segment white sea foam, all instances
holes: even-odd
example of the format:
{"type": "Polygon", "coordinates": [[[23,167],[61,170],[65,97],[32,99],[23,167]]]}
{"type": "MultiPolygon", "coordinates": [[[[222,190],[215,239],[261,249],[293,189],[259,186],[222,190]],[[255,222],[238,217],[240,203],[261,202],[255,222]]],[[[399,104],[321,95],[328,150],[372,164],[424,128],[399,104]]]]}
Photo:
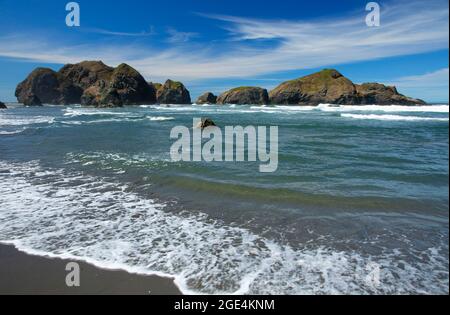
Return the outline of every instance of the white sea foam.
{"type": "Polygon", "coordinates": [[[28,128],[22,128],[17,130],[11,131],[0,131],[0,135],[10,135],[19,134],[23,132],[23,131],[27,129],[28,128]]]}
{"type": "Polygon", "coordinates": [[[398,262],[398,253],[388,254],[378,257],[364,257],[354,250],[342,251],[322,247],[297,249],[260,236],[245,229],[234,227],[212,220],[205,215],[188,213],[174,214],[165,210],[166,206],[128,191],[126,185],[107,181],[106,179],[60,169],[43,169],[38,162],[15,164],[0,161],[0,189],[0,241],[16,245],[19,249],[40,255],[83,260],[103,268],[122,269],[136,273],[174,276],[176,283],[184,293],[274,294],[415,293],[448,293],[448,261],[433,248],[421,252],[429,259],[415,263],[398,262]],[[374,263],[381,265],[381,286],[374,286],[367,278],[367,267],[374,263]]]}
{"type": "Polygon", "coordinates": [[[176,119],[173,117],[158,116],[154,117],[147,117],[149,120],[154,121],[168,121],[176,119]]]}
{"type": "Polygon", "coordinates": [[[74,109],[72,108],[68,108],[64,110],[64,116],[72,117],[85,116],[92,116],[109,115],[120,116],[124,115],[128,115],[131,113],[118,111],[113,110],[109,111],[100,110],[93,108],[78,108],[74,109]]]}
{"type": "Polygon", "coordinates": [[[449,118],[426,117],[416,116],[410,116],[394,115],[384,114],[386,115],[368,114],[341,114],[341,117],[348,118],[368,120],[374,120],[397,121],[449,121],[449,118]]]}
{"type": "Polygon", "coordinates": [[[55,121],[55,117],[45,116],[32,116],[26,117],[10,115],[2,115],[4,116],[0,116],[0,126],[23,126],[37,124],[51,124],[55,121]]]}
{"type": "MultiPolygon", "coordinates": [[[[295,106],[297,105],[288,106],[278,105],[273,107],[281,111],[312,111],[335,112],[352,112],[356,111],[379,112],[410,112],[433,113],[449,113],[449,105],[433,105],[413,106],[391,105],[342,105],[324,104],[320,104],[317,106],[295,106]]],[[[256,109],[259,107],[251,107],[256,109]]]]}
{"type": "Polygon", "coordinates": [[[449,105],[433,105],[413,106],[391,105],[338,105],[324,104],[320,104],[316,109],[323,111],[341,112],[364,111],[370,111],[393,112],[412,112],[435,113],[449,113],[449,105]]]}

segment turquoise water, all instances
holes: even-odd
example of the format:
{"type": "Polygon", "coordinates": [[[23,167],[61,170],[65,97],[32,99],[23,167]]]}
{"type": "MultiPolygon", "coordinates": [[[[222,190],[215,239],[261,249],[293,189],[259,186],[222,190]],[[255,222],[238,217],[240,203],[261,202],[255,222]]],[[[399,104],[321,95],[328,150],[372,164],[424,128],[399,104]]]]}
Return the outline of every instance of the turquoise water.
{"type": "Polygon", "coordinates": [[[317,107],[189,106],[145,106],[114,109],[92,109],[77,107],[12,108],[0,112],[0,241],[14,244],[24,251],[61,257],[77,257],[106,268],[118,268],[148,274],[171,275],[185,293],[306,294],[369,294],[448,293],[448,138],[448,105],[412,107],[396,106],[339,106],[321,105],[317,107]],[[172,162],[170,158],[170,130],[177,125],[192,127],[193,117],[210,117],[221,127],[229,125],[254,125],[279,126],[279,167],[275,173],[259,173],[259,162],[172,162]]]}

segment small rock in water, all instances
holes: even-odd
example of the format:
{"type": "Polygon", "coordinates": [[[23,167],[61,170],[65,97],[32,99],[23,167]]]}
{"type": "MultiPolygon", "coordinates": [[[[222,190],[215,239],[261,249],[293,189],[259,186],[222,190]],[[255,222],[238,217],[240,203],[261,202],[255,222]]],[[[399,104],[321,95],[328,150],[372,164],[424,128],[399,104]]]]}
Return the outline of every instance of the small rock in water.
{"type": "Polygon", "coordinates": [[[2,102],[0,100],[0,109],[7,109],[6,105],[2,102]]]}
{"type": "Polygon", "coordinates": [[[202,118],[198,125],[197,124],[197,128],[206,129],[204,128],[215,126],[217,125],[209,118],[202,118]]]}

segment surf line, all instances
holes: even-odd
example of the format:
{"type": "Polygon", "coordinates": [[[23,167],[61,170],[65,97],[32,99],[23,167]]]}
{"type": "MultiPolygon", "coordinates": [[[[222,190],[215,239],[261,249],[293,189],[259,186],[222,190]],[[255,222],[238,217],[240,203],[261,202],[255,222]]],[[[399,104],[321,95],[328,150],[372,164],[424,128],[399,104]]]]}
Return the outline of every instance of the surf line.
{"type": "Polygon", "coordinates": [[[272,173],[277,171],[278,167],[278,126],[269,126],[269,137],[267,137],[267,126],[225,126],[223,135],[222,129],[216,126],[210,126],[202,128],[202,119],[198,118],[193,118],[192,135],[190,128],[183,126],[176,126],[171,130],[170,137],[171,140],[176,140],[172,145],[170,151],[170,155],[173,162],[199,162],[203,161],[210,162],[255,162],[260,161],[259,170],[262,173],[272,173]]]}

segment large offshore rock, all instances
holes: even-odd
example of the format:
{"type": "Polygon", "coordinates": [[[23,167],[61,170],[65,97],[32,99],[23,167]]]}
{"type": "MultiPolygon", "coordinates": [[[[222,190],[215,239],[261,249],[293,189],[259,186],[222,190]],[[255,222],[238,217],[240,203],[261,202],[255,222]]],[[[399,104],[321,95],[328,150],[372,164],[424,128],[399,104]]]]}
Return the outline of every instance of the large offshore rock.
{"type": "Polygon", "coordinates": [[[270,100],[271,104],[300,105],[317,105],[321,103],[344,104],[358,104],[357,94],[355,85],[348,79],[344,77],[341,73],[333,69],[325,69],[325,70],[297,79],[285,82],[270,92],[270,100]]]}
{"type": "Polygon", "coordinates": [[[269,99],[267,90],[262,88],[256,87],[238,87],[225,92],[217,98],[217,104],[235,104],[242,105],[246,104],[261,105],[265,105],[269,103],[269,99]]]}
{"type": "Polygon", "coordinates": [[[121,64],[116,68],[110,67],[99,61],[85,61],[80,63],[66,65],[57,72],[47,68],[37,68],[22,82],[16,87],[16,95],[19,102],[28,105],[54,104],[58,105],[81,104],[89,106],[115,106],[149,104],[154,104],[156,101],[156,90],[154,86],[147,83],[140,73],[127,64],[121,64]]]}
{"type": "Polygon", "coordinates": [[[191,104],[191,99],[189,91],[185,87],[182,83],[177,81],[167,80],[164,85],[159,88],[156,93],[157,97],[157,102],[161,104],[191,104]]]}

